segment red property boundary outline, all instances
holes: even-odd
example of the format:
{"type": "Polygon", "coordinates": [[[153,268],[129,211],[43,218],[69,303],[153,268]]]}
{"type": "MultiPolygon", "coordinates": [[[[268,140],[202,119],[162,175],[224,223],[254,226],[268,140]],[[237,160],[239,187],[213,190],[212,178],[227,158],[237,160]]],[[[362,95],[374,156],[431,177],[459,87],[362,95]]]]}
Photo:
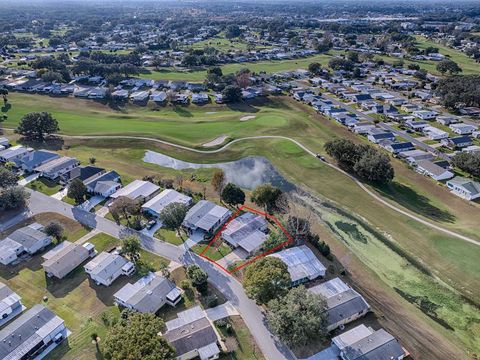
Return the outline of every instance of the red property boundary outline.
{"type": "Polygon", "coordinates": [[[211,262],[229,274],[232,274],[253,262],[265,256],[288,244],[293,243],[294,239],[282,225],[275,217],[271,215],[257,210],[244,205],[242,205],[236,212],[222,227],[217,233],[213,239],[208,243],[199,255],[201,257],[211,262]],[[261,254],[251,259],[239,266],[230,271],[215,261],[204,255],[207,250],[220,238],[222,233],[226,228],[242,211],[246,211],[254,213],[265,217],[273,221],[283,232],[286,236],[287,240],[276,246],[268,251],[261,254]]]}

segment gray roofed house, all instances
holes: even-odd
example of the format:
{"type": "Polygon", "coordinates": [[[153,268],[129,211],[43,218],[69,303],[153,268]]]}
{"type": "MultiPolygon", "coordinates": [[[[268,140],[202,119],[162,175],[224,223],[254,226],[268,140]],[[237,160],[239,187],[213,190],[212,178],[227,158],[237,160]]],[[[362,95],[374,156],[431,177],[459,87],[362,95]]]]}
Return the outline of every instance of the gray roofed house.
{"type": "Polygon", "coordinates": [[[185,227],[192,233],[198,231],[206,233],[211,233],[217,230],[231,215],[231,211],[206,200],[201,200],[189,210],[184,220],[183,225],[185,227]]]}
{"type": "Polygon", "coordinates": [[[17,160],[24,156],[30,152],[34,150],[30,148],[26,148],[20,145],[17,145],[0,151],[0,161],[3,162],[8,162],[17,160]]]}
{"type": "Polygon", "coordinates": [[[47,163],[60,157],[58,154],[51,152],[43,150],[35,150],[23,156],[15,161],[16,165],[21,168],[25,171],[29,172],[33,172],[35,168],[47,163]]]}
{"type": "Polygon", "coordinates": [[[139,199],[143,201],[147,201],[153,197],[160,189],[160,187],[148,181],[136,180],[131,183],[125,186],[117,191],[111,195],[111,198],[115,199],[123,196],[127,197],[133,200],[139,199]]]}
{"type": "Polygon", "coordinates": [[[167,331],[161,335],[176,349],[177,359],[185,360],[199,357],[201,360],[212,359],[217,359],[220,354],[220,350],[218,346],[218,335],[214,328],[206,316],[205,312],[198,306],[192,308],[179,313],[177,318],[166,323],[167,331]]]}
{"type": "Polygon", "coordinates": [[[2,326],[11,320],[16,316],[22,312],[25,308],[21,302],[20,296],[13,291],[4,283],[0,282],[0,326],[2,326]]]}
{"type": "Polygon", "coordinates": [[[127,284],[117,292],[114,295],[115,302],[119,305],[142,313],[155,313],[166,304],[173,306],[177,305],[180,301],[182,292],[172,281],[162,276],[160,276],[154,273],[150,273],[133,284],[127,284]]]}
{"type": "Polygon", "coordinates": [[[116,279],[122,275],[129,276],[135,272],[135,265],[117,253],[102,252],[84,266],[85,270],[92,280],[99,284],[106,286],[110,286],[116,279]]]}
{"type": "Polygon", "coordinates": [[[100,195],[104,197],[108,197],[120,189],[122,185],[120,183],[120,177],[118,173],[114,171],[110,171],[97,176],[95,176],[84,181],[84,183],[89,193],[97,195],[100,195]]]}
{"type": "Polygon", "coordinates": [[[456,177],[446,182],[447,186],[454,194],[467,200],[474,200],[480,197],[480,183],[474,181],[470,179],[462,177],[456,177]]]}
{"type": "Polygon", "coordinates": [[[55,277],[59,279],[63,278],[90,257],[95,255],[95,253],[93,245],[86,243],[82,245],[77,244],[66,241],[64,241],[52,250],[45,254],[43,257],[46,261],[42,265],[42,266],[49,277],[55,277]]]}
{"type": "Polygon", "coordinates": [[[315,279],[319,277],[324,277],[326,272],[326,267],[318,260],[313,252],[305,245],[298,246],[286,249],[268,256],[276,257],[286,263],[292,280],[292,287],[315,279]]]}
{"type": "Polygon", "coordinates": [[[8,236],[4,240],[0,241],[0,263],[7,265],[17,260],[18,256],[24,253],[32,255],[43,249],[51,243],[51,237],[39,230],[43,228],[39,223],[34,223],[15,231],[8,236]]]}
{"type": "Polygon", "coordinates": [[[343,333],[332,338],[332,342],[340,351],[344,350],[348,346],[349,346],[366,337],[374,333],[374,330],[368,327],[363,324],[358,326],[343,333]]]}
{"type": "Polygon", "coordinates": [[[405,355],[405,351],[396,339],[390,334],[383,329],[381,329],[346,347],[341,353],[341,358],[344,360],[402,360],[405,355]]]}
{"type": "Polygon", "coordinates": [[[370,307],[363,297],[357,292],[351,288],[340,279],[339,278],[335,278],[324,283],[315,286],[309,289],[310,292],[317,294],[325,298],[327,305],[326,311],[328,324],[327,329],[329,332],[339,327],[355,320],[363,316],[370,311],[370,307]]]}
{"type": "Polygon", "coordinates": [[[240,248],[245,251],[248,256],[250,256],[258,250],[267,239],[268,224],[264,217],[250,212],[247,212],[230,221],[222,233],[222,239],[234,248],[240,248]]]}
{"type": "Polygon", "coordinates": [[[170,204],[175,203],[179,203],[189,206],[192,202],[192,198],[176,191],[172,189],[166,189],[151,199],[146,203],[142,206],[142,210],[154,216],[158,217],[165,207],[170,204]]]}
{"type": "Polygon", "coordinates": [[[15,320],[0,331],[0,358],[4,360],[38,359],[42,358],[60,344],[68,335],[68,331],[65,326],[64,321],[50,310],[42,305],[35,305],[15,320]]]}
{"type": "Polygon", "coordinates": [[[35,168],[34,171],[38,172],[42,176],[53,180],[56,179],[72,170],[73,168],[78,167],[80,163],[77,159],[68,157],[60,157],[46,163],[35,168]]]}
{"type": "Polygon", "coordinates": [[[428,160],[422,160],[417,162],[417,166],[416,171],[422,174],[427,175],[433,178],[434,180],[439,181],[447,180],[454,177],[454,173],[453,173],[442,167],[428,160]]]}

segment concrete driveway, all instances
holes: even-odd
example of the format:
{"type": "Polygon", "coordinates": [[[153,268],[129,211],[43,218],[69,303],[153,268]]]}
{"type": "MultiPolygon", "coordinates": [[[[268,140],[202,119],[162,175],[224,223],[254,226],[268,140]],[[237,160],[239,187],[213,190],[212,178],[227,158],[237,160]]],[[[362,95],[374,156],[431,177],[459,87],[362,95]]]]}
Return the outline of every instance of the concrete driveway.
{"type": "Polygon", "coordinates": [[[205,311],[207,316],[212,322],[221,319],[231,316],[235,315],[239,315],[239,313],[236,309],[231,303],[227,301],[226,303],[217,306],[213,308],[206,309],[205,311]]]}
{"type": "Polygon", "coordinates": [[[68,189],[69,188],[66,188],[50,196],[53,198],[58,200],[62,200],[66,195],[67,197],[68,189]]]}
{"type": "Polygon", "coordinates": [[[94,207],[106,199],[103,196],[97,195],[92,197],[91,198],[80,205],[78,206],[81,208],[86,211],[89,211],[94,207]]]}
{"type": "Polygon", "coordinates": [[[37,173],[36,173],[23,178],[18,181],[18,185],[24,186],[33,181],[39,178],[39,174],[37,173]]]}

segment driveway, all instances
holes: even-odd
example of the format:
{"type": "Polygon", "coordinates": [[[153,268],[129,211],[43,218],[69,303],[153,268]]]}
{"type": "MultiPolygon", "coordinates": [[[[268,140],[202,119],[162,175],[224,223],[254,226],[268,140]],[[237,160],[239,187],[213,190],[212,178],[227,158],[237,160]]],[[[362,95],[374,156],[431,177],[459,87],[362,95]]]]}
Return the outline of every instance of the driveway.
{"type": "Polygon", "coordinates": [[[238,261],[244,260],[246,258],[246,254],[242,254],[241,251],[237,251],[240,249],[236,249],[231,252],[222,258],[217,261],[218,264],[224,268],[227,269],[229,265],[233,264],[238,261]]]}
{"type": "Polygon", "coordinates": [[[66,195],[67,197],[68,189],[69,188],[66,188],[50,196],[53,198],[58,200],[62,200],[66,195]]]}
{"type": "Polygon", "coordinates": [[[39,174],[37,172],[36,174],[32,174],[19,180],[18,183],[18,185],[24,186],[33,181],[39,178],[39,174]]]}
{"type": "Polygon", "coordinates": [[[239,315],[238,311],[235,308],[231,303],[227,301],[226,303],[217,306],[213,308],[206,309],[205,311],[207,316],[212,322],[221,319],[231,316],[235,315],[239,315]]]}
{"type": "Polygon", "coordinates": [[[81,208],[86,211],[89,211],[94,207],[100,203],[105,200],[105,197],[98,195],[92,197],[91,198],[80,205],[78,206],[81,208]]]}

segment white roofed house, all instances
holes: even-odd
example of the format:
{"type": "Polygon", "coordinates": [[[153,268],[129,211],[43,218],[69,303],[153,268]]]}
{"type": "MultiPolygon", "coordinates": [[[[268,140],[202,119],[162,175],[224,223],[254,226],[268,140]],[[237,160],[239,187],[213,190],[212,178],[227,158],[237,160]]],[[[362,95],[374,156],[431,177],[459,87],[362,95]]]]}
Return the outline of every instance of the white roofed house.
{"type": "Polygon", "coordinates": [[[197,232],[205,234],[212,234],[217,230],[226,222],[231,215],[231,211],[206,200],[201,200],[188,211],[183,223],[183,225],[191,234],[197,232]]]}
{"type": "Polygon", "coordinates": [[[315,286],[308,289],[312,293],[319,295],[325,299],[327,306],[326,312],[327,318],[327,330],[332,331],[361,317],[366,315],[370,310],[370,306],[361,295],[338,278],[335,278],[324,283],[315,286]]]}
{"type": "Polygon", "coordinates": [[[4,325],[22,312],[25,308],[22,303],[20,296],[13,291],[4,283],[0,282],[0,326],[4,325]]]}
{"type": "Polygon", "coordinates": [[[375,331],[357,341],[350,343],[341,350],[340,354],[340,358],[344,360],[378,360],[382,359],[395,360],[402,360],[406,355],[405,351],[399,343],[397,339],[383,329],[375,331]]]}
{"type": "Polygon", "coordinates": [[[13,146],[6,149],[0,151],[0,162],[12,162],[21,158],[30,152],[34,150],[30,148],[26,148],[20,145],[16,145],[18,146],[13,146]]]}
{"type": "Polygon", "coordinates": [[[431,140],[440,140],[446,138],[449,136],[448,132],[442,130],[432,126],[427,126],[422,129],[422,130],[425,135],[431,140]]]}
{"type": "Polygon", "coordinates": [[[151,199],[142,206],[142,210],[146,213],[153,216],[158,217],[165,207],[170,204],[175,203],[180,203],[189,206],[192,202],[192,198],[176,191],[172,189],[166,189],[151,199]]]}
{"type": "Polygon", "coordinates": [[[59,157],[35,168],[34,171],[39,173],[43,177],[53,180],[55,180],[71,171],[73,168],[77,167],[81,164],[77,159],[68,157],[59,157]]]}
{"type": "Polygon", "coordinates": [[[268,237],[267,233],[268,231],[268,224],[264,217],[250,212],[247,212],[230,221],[221,235],[223,240],[229,244],[232,248],[239,248],[245,252],[245,257],[253,255],[257,251],[259,250],[268,237]]]}
{"type": "Polygon", "coordinates": [[[326,267],[318,260],[313,252],[305,245],[298,246],[286,249],[279,252],[267,255],[278,258],[284,262],[288,267],[292,282],[292,286],[300,285],[300,284],[308,282],[320,277],[324,277],[326,272],[326,267]]]}
{"type": "Polygon", "coordinates": [[[114,171],[108,171],[110,172],[103,173],[97,176],[95,176],[84,181],[86,187],[88,192],[95,195],[99,195],[106,198],[110,196],[120,189],[122,186],[120,182],[120,178],[119,174],[114,171]]]}
{"type": "Polygon", "coordinates": [[[417,162],[417,166],[416,171],[422,174],[427,175],[431,177],[437,181],[441,181],[451,179],[455,174],[442,167],[434,163],[429,160],[422,160],[417,162]]]}
{"type": "Polygon", "coordinates": [[[117,278],[123,275],[130,276],[135,272],[135,268],[134,264],[115,252],[110,253],[106,252],[102,252],[84,266],[85,271],[90,277],[98,285],[110,286],[117,278]]]}
{"type": "Polygon", "coordinates": [[[467,124],[463,123],[459,123],[457,124],[453,124],[449,125],[449,128],[455,133],[461,135],[467,135],[471,134],[478,129],[477,126],[467,124]]]}
{"type": "Polygon", "coordinates": [[[89,243],[86,243],[82,245],[77,244],[66,241],[64,241],[43,256],[46,261],[41,264],[48,277],[55,277],[59,279],[62,279],[89,258],[95,256],[96,252],[93,245],[89,243]]]}
{"type": "Polygon", "coordinates": [[[430,120],[435,119],[438,114],[437,112],[428,110],[420,110],[416,111],[411,112],[414,116],[423,120],[430,120]]]}
{"type": "Polygon", "coordinates": [[[33,255],[46,247],[51,243],[51,237],[50,237],[41,231],[42,225],[35,223],[28,226],[16,230],[0,242],[0,263],[7,265],[14,262],[23,254],[33,255]]]}
{"type": "Polygon", "coordinates": [[[462,177],[456,177],[446,182],[447,186],[451,191],[451,192],[460,197],[470,201],[480,198],[480,183],[474,181],[470,179],[462,177]]]}
{"type": "Polygon", "coordinates": [[[0,358],[4,360],[20,360],[27,359],[38,360],[43,358],[56,347],[68,336],[68,331],[63,320],[50,310],[44,306],[39,304],[34,306],[4,328],[0,333],[0,358]]]}
{"type": "Polygon", "coordinates": [[[176,306],[181,300],[182,290],[176,286],[174,282],[162,276],[152,273],[148,274],[133,284],[127,284],[114,294],[115,303],[120,306],[143,313],[152,313],[154,314],[166,304],[172,306],[176,306]]]}
{"type": "Polygon", "coordinates": [[[155,196],[160,189],[160,187],[148,181],[136,180],[131,183],[118,190],[114,194],[110,195],[111,198],[116,199],[123,196],[127,197],[133,200],[139,200],[143,202],[150,200],[154,196],[155,196]]]}

